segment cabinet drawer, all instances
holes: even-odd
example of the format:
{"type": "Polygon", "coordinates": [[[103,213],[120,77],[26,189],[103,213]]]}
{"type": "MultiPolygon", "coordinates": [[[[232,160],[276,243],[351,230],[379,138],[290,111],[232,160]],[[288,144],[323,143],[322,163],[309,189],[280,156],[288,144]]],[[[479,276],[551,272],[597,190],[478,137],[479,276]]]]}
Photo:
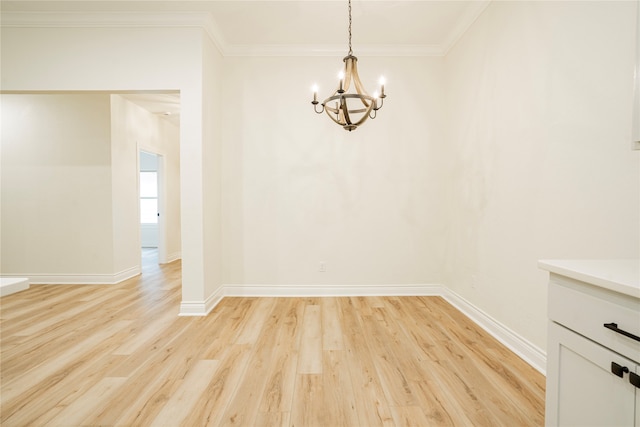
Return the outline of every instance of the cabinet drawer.
{"type": "Polygon", "coordinates": [[[566,277],[552,276],[549,288],[549,319],[568,328],[636,362],[640,362],[640,342],[605,327],[604,324],[616,323],[619,329],[640,337],[640,300],[635,298],[620,298],[619,295],[566,277]]]}

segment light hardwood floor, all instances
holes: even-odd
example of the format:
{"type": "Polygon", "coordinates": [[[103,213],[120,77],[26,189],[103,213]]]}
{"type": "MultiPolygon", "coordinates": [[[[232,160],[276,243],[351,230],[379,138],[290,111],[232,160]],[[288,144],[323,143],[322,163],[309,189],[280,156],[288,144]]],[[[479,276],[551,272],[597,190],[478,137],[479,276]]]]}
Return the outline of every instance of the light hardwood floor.
{"type": "Polygon", "coordinates": [[[210,315],[203,317],[177,317],[181,296],[181,270],[179,262],[144,270],[143,275],[117,285],[101,286],[43,285],[0,299],[1,426],[81,425],[250,426],[539,426],[544,422],[544,377],[497,342],[440,297],[265,298],[225,298],[210,315]]]}

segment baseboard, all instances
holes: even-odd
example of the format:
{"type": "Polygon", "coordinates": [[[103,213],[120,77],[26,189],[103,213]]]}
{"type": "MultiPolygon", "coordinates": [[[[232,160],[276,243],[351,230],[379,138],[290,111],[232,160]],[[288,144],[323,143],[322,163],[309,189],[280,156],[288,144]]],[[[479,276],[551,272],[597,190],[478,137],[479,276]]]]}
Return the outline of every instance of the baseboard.
{"type": "Polygon", "coordinates": [[[292,285],[268,285],[264,284],[242,285],[228,284],[224,286],[224,296],[243,297],[302,297],[379,296],[429,296],[442,295],[444,288],[440,285],[426,285],[422,284],[408,285],[292,285]]]}
{"type": "Polygon", "coordinates": [[[114,280],[111,284],[119,283],[123,281],[141,274],[141,267],[142,266],[139,265],[126,269],[114,275],[114,280]]]}
{"type": "Polygon", "coordinates": [[[181,301],[180,310],[179,316],[206,316],[217,306],[224,296],[224,287],[220,287],[217,291],[213,293],[204,301],[181,301]]]}
{"type": "Polygon", "coordinates": [[[177,251],[170,254],[167,254],[167,258],[165,263],[170,263],[175,261],[181,259],[181,251],[177,251]]]}
{"type": "Polygon", "coordinates": [[[535,369],[546,376],[546,354],[544,351],[505,326],[454,292],[447,288],[443,288],[445,291],[442,297],[491,335],[524,360],[535,369]]]}
{"type": "Polygon", "coordinates": [[[59,275],[61,274],[31,274],[9,275],[6,277],[26,277],[31,284],[85,284],[89,285],[104,284],[116,284],[140,274],[141,270],[141,266],[135,266],[113,274],[91,274],[87,275],[69,274],[59,275]]]}

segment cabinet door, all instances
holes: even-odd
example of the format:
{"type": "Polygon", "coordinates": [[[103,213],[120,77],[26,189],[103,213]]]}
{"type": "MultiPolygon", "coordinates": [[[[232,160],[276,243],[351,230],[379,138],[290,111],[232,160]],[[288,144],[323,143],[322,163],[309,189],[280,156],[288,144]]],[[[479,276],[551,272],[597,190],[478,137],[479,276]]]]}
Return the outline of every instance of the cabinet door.
{"type": "Polygon", "coordinates": [[[638,370],[638,366],[633,362],[551,321],[549,332],[549,352],[547,380],[547,403],[546,424],[550,426],[621,426],[632,427],[636,422],[635,408],[636,404],[636,389],[629,381],[629,372],[622,372],[622,378],[612,373],[612,362],[623,368],[633,372],[638,370]]]}

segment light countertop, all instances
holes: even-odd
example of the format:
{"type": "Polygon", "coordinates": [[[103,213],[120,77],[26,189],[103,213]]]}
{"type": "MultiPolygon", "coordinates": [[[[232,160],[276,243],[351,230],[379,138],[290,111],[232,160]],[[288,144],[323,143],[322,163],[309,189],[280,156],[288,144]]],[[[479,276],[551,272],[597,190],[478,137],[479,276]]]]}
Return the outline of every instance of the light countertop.
{"type": "Polygon", "coordinates": [[[550,272],[588,283],[616,292],[637,298],[640,298],[640,260],[636,259],[616,259],[614,260],[540,260],[538,263],[539,267],[550,272]]]}

